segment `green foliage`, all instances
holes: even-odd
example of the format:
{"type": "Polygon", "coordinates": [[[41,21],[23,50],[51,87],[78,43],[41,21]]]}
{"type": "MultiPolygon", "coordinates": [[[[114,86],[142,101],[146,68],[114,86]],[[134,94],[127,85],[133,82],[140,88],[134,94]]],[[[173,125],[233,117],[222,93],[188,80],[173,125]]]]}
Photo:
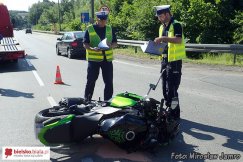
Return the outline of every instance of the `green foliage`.
{"type": "MultiPolygon", "coordinates": [[[[196,63],[206,64],[210,64],[225,65],[234,65],[234,55],[232,54],[225,54],[227,53],[223,54],[216,55],[210,54],[203,54],[201,59],[195,60],[186,60],[188,61],[196,63]]],[[[242,61],[243,57],[239,55],[236,57],[236,61],[235,65],[239,66],[243,66],[243,62],[242,61]]]]}
{"type": "Polygon", "coordinates": [[[38,30],[50,31],[53,30],[53,26],[49,24],[44,25],[38,24],[34,26],[33,29],[38,30]]]}
{"type": "Polygon", "coordinates": [[[234,34],[233,39],[234,37],[234,42],[239,44],[243,44],[243,13],[242,11],[238,11],[240,12],[237,12],[234,20],[232,20],[232,22],[235,26],[234,34]]]}
{"type": "Polygon", "coordinates": [[[14,28],[24,28],[28,26],[28,20],[27,18],[29,17],[25,16],[28,14],[24,11],[10,11],[10,17],[14,26],[14,28]]]}
{"type": "Polygon", "coordinates": [[[74,4],[74,0],[62,0],[62,3],[60,5],[62,18],[62,22],[71,22],[69,21],[75,19],[74,4]]]}
{"type": "Polygon", "coordinates": [[[29,22],[34,25],[38,24],[38,22],[41,16],[44,11],[50,9],[54,9],[52,8],[56,5],[55,4],[54,2],[51,2],[47,0],[43,2],[39,2],[32,5],[29,10],[29,22]]]}
{"type": "Polygon", "coordinates": [[[156,1],[152,3],[152,2],[145,0],[137,0],[133,2],[134,14],[132,18],[132,21],[130,21],[128,29],[130,29],[131,33],[132,39],[144,40],[148,40],[152,39],[152,40],[156,37],[158,37],[159,26],[160,26],[159,22],[156,16],[155,17],[155,12],[153,6],[154,6],[158,4],[156,1]]]}
{"type": "Polygon", "coordinates": [[[40,23],[44,25],[47,24],[52,23],[50,24],[54,24],[58,22],[58,15],[57,17],[58,13],[58,10],[55,6],[54,8],[50,8],[45,10],[44,11],[41,16],[40,19],[40,23]]]}
{"type": "Polygon", "coordinates": [[[63,24],[63,29],[66,31],[78,31],[82,30],[82,25],[79,18],[76,19],[71,21],[67,23],[63,24]]]}
{"type": "Polygon", "coordinates": [[[157,35],[158,37],[159,24],[153,8],[153,6],[157,5],[161,3],[161,0],[155,0],[151,1],[143,0],[129,0],[131,1],[123,0],[124,1],[118,0],[112,0],[111,3],[111,9],[110,22],[112,26],[116,28],[118,37],[124,39],[128,39],[145,40],[154,39],[157,35]]]}
{"type": "Polygon", "coordinates": [[[118,38],[121,38],[128,39],[129,37],[130,32],[128,28],[131,16],[135,15],[134,14],[134,10],[132,10],[130,5],[126,2],[125,1],[122,5],[121,10],[116,17],[112,12],[109,18],[109,23],[115,28],[117,32],[118,38]]]}
{"type": "Polygon", "coordinates": [[[188,2],[186,8],[185,6],[185,11],[180,11],[179,8],[182,8],[184,3],[182,2],[178,4],[172,3],[176,5],[173,11],[177,14],[174,15],[178,15],[178,20],[183,22],[184,26],[184,33],[186,37],[191,41],[189,42],[198,43],[204,41],[205,37],[204,36],[208,34],[212,27],[213,27],[214,21],[218,15],[213,5],[209,3],[205,3],[204,1],[200,0],[190,0],[189,5],[188,2]]]}
{"type": "MultiPolygon", "coordinates": [[[[107,4],[111,10],[108,23],[111,24],[117,33],[117,37],[121,39],[152,40],[157,37],[160,23],[155,15],[153,6],[168,4],[172,5],[172,13],[175,18],[183,23],[184,34],[190,43],[215,43],[213,44],[222,43],[242,43],[243,24],[242,20],[243,15],[242,12],[243,4],[242,0],[149,0],[102,0],[102,4],[107,4]]],[[[80,24],[80,13],[88,11],[92,16],[91,11],[90,0],[60,0],[59,8],[57,3],[47,0],[37,3],[30,7],[29,18],[32,25],[40,24],[43,26],[49,26],[46,28],[54,28],[58,21],[58,8],[60,11],[60,20],[64,30],[81,30],[81,26],[84,31],[85,25],[80,24]]],[[[95,4],[95,12],[99,9],[101,5],[99,0],[94,0],[95,4]]]]}

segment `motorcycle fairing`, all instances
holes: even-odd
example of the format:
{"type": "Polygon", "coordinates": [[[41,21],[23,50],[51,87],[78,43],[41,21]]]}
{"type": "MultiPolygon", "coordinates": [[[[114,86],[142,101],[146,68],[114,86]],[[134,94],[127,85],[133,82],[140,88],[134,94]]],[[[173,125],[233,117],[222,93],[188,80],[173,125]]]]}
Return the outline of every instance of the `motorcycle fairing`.
{"type": "Polygon", "coordinates": [[[41,130],[38,136],[40,141],[44,144],[47,145],[59,144],[62,143],[62,144],[81,141],[97,132],[98,126],[99,121],[103,115],[95,112],[91,112],[83,115],[75,115],[73,114],[59,120],[60,121],[53,120],[53,123],[50,121],[47,122],[51,124],[49,124],[44,126],[41,130]]]}
{"type": "Polygon", "coordinates": [[[95,112],[91,112],[83,115],[79,115],[74,118],[72,122],[72,127],[73,141],[74,141],[78,142],[83,140],[89,136],[93,136],[91,135],[96,134],[99,126],[99,122],[103,115],[95,112]]]}
{"type": "Polygon", "coordinates": [[[101,122],[100,129],[100,133],[102,136],[110,139],[115,143],[123,147],[129,147],[129,145],[133,147],[134,143],[139,143],[141,139],[145,136],[147,128],[146,122],[141,118],[137,116],[129,114],[127,114],[120,117],[118,117],[107,119],[101,122]]]}
{"type": "Polygon", "coordinates": [[[136,102],[140,100],[144,97],[131,93],[125,92],[126,93],[121,93],[116,95],[116,96],[111,99],[111,101],[110,106],[122,108],[130,107],[135,105],[138,103],[136,102]]]}
{"type": "Polygon", "coordinates": [[[90,111],[93,111],[100,114],[105,114],[105,115],[114,113],[118,111],[119,111],[121,110],[113,107],[105,106],[107,107],[100,107],[94,108],[90,111]]]}
{"type": "MultiPolygon", "coordinates": [[[[47,145],[49,144],[48,137],[49,133],[47,132],[51,131],[51,135],[53,133],[55,133],[52,130],[53,130],[53,128],[62,128],[60,129],[56,129],[54,130],[56,134],[60,134],[57,132],[62,131],[59,133],[63,133],[61,135],[65,137],[65,139],[70,139],[69,134],[69,132],[63,131],[61,130],[66,130],[70,127],[70,123],[71,121],[74,117],[75,116],[71,114],[64,118],[58,121],[56,121],[53,123],[46,125],[41,129],[39,135],[38,133],[38,137],[41,143],[45,144],[43,145],[47,145]],[[55,130],[58,130],[56,131],[55,130]]],[[[64,140],[67,142],[68,142],[68,140],[64,140]]]]}

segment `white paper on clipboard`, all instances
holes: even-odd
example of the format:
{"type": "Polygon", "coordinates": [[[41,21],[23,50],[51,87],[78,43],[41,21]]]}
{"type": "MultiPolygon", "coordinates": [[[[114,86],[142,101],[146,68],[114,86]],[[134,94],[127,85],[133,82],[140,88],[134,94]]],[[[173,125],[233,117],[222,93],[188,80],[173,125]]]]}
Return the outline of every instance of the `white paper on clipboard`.
{"type": "Polygon", "coordinates": [[[98,45],[98,48],[102,50],[109,50],[110,48],[107,44],[107,38],[103,39],[98,45]]]}

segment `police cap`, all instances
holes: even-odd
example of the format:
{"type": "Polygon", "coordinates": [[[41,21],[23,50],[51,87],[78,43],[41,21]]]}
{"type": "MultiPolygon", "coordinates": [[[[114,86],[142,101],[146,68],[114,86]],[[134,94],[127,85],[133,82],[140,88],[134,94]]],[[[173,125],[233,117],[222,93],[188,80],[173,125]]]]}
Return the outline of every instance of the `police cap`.
{"type": "Polygon", "coordinates": [[[170,12],[170,5],[163,5],[159,6],[154,6],[156,10],[156,16],[162,15],[161,14],[166,12],[170,12]]]}

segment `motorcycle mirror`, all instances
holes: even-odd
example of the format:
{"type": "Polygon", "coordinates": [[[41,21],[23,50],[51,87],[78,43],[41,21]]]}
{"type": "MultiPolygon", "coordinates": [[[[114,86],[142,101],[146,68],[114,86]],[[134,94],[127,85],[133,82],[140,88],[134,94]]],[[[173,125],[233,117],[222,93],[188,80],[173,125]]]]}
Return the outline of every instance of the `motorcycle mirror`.
{"type": "Polygon", "coordinates": [[[179,104],[179,102],[178,97],[174,97],[173,99],[172,97],[171,108],[172,110],[176,108],[179,104]]]}

